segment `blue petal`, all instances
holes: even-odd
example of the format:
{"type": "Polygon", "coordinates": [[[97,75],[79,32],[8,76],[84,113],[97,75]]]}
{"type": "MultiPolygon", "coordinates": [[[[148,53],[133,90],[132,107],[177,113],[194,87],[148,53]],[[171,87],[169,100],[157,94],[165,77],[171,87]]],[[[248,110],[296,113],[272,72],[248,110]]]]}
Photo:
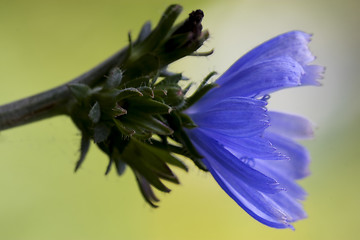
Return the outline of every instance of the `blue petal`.
{"type": "Polygon", "coordinates": [[[269,122],[265,107],[266,103],[265,101],[247,98],[229,98],[212,105],[203,106],[203,108],[197,110],[197,112],[192,114],[187,112],[195,123],[202,129],[206,129],[223,134],[230,134],[233,136],[238,136],[247,137],[262,133],[266,127],[268,127],[269,122]]]}
{"type": "Polygon", "coordinates": [[[250,215],[258,221],[271,227],[280,228],[287,228],[291,227],[287,220],[286,215],[281,211],[279,207],[275,204],[264,194],[252,188],[245,184],[240,181],[229,181],[235,176],[229,176],[226,171],[221,171],[217,172],[210,165],[209,169],[214,178],[227,194],[241,207],[250,215]]]}
{"type": "Polygon", "coordinates": [[[192,140],[194,144],[200,152],[208,161],[214,169],[226,169],[227,172],[232,175],[237,179],[239,179],[250,186],[263,192],[271,193],[275,193],[281,190],[278,186],[278,183],[273,179],[268,177],[249,166],[237,158],[224,148],[220,145],[213,139],[209,137],[205,134],[199,129],[194,129],[188,131],[189,136],[192,140]]]}
{"type": "Polygon", "coordinates": [[[309,167],[310,160],[310,156],[306,148],[297,143],[291,139],[282,136],[277,134],[265,131],[264,136],[265,138],[269,139],[272,144],[282,153],[289,157],[291,161],[286,161],[280,164],[276,161],[274,161],[274,165],[278,164],[277,166],[279,170],[286,174],[294,179],[300,179],[305,177],[310,174],[309,167]]]}
{"type": "Polygon", "coordinates": [[[273,200],[269,196],[277,195],[282,192],[278,192],[274,194],[264,194],[252,186],[245,183],[242,178],[226,168],[219,162],[217,157],[210,154],[207,149],[204,149],[195,142],[195,144],[198,149],[204,156],[203,162],[208,168],[214,178],[227,194],[252,217],[266,225],[277,228],[287,228],[292,227],[289,223],[288,219],[295,220],[293,217],[289,217],[287,213],[273,200]]]}
{"type": "Polygon", "coordinates": [[[303,219],[307,217],[307,215],[303,208],[302,204],[296,199],[293,198],[288,192],[284,191],[282,191],[277,194],[269,195],[267,195],[271,200],[279,206],[282,211],[286,212],[286,217],[288,222],[294,222],[303,219]]]}
{"type": "Polygon", "coordinates": [[[305,191],[297,184],[294,178],[291,174],[288,174],[288,171],[283,170],[287,168],[293,169],[294,160],[290,159],[290,160],[271,161],[259,159],[256,159],[254,163],[254,168],[259,171],[272,178],[278,181],[281,188],[285,189],[286,193],[293,199],[301,200],[305,200],[306,195],[307,195],[305,191]]]}
{"type": "Polygon", "coordinates": [[[269,132],[275,133],[283,136],[295,139],[307,139],[313,137],[313,124],[303,117],[284,113],[269,111],[268,113],[270,117],[270,127],[266,130],[269,132]]]}
{"type": "Polygon", "coordinates": [[[303,67],[294,60],[290,58],[278,58],[262,62],[252,66],[242,71],[235,72],[229,77],[232,79],[213,89],[204,96],[196,105],[202,106],[214,104],[215,102],[228,97],[254,97],[264,95],[285,88],[299,86],[301,85],[301,76],[303,75],[304,71],[303,67]]]}
{"type": "Polygon", "coordinates": [[[293,59],[298,62],[302,65],[309,63],[315,59],[315,58],[311,53],[308,47],[308,43],[309,43],[311,39],[311,35],[303,32],[297,31],[293,31],[278,36],[264,43],[252,50],[242,57],[236,62],[218,79],[217,83],[223,84],[232,78],[228,76],[230,76],[235,72],[241,71],[252,66],[264,61],[274,58],[283,57],[288,57],[293,59]]]}
{"type": "Polygon", "coordinates": [[[254,136],[249,138],[247,137],[244,138],[240,137],[234,137],[231,133],[227,134],[220,134],[220,133],[205,129],[202,129],[203,132],[210,137],[216,140],[233,154],[238,157],[258,158],[272,160],[287,160],[288,157],[279,152],[271,143],[270,141],[260,136],[254,136]]]}

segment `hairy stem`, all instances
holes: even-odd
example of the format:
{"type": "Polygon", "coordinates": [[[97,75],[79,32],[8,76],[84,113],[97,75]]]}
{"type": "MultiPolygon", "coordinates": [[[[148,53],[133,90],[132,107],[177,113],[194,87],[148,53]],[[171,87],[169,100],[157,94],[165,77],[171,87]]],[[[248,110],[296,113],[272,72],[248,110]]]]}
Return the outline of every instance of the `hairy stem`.
{"type": "Polygon", "coordinates": [[[72,80],[62,85],[41,93],[16,101],[0,106],[0,130],[3,130],[29,123],[62,114],[67,114],[67,103],[73,98],[67,86],[69,83],[81,83],[86,84],[91,87],[97,84],[104,79],[104,76],[113,68],[122,64],[126,60],[127,54],[127,47],[126,47],[87,72],[72,80]]]}

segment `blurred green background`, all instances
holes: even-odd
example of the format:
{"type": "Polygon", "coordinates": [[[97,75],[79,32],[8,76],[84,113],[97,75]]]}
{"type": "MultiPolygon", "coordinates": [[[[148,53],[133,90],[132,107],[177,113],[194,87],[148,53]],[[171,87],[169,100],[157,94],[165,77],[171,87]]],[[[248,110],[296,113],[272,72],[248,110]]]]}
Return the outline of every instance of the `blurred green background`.
{"type": "MultiPolygon", "coordinates": [[[[311,49],[318,58],[315,63],[327,66],[327,70],[322,88],[308,87],[280,92],[272,96],[270,108],[302,114],[310,118],[317,126],[315,139],[303,143],[309,148],[313,160],[311,166],[312,175],[301,182],[310,195],[304,204],[310,217],[295,224],[296,231],[272,229],[256,222],[239,207],[222,191],[209,174],[201,172],[189,162],[190,170],[188,174],[178,171],[182,186],[172,186],[171,195],[159,194],[161,199],[160,208],[155,210],[146,205],[137,188],[133,174],[129,171],[119,179],[113,171],[108,177],[103,175],[108,159],[93,145],[82,169],[76,174],[72,172],[79,153],[80,134],[67,117],[59,117],[1,132],[0,137],[0,239],[8,240],[17,239],[136,239],[153,240],[172,239],[206,240],[226,239],[360,239],[359,228],[359,192],[360,151],[359,138],[360,102],[358,97],[360,69],[360,1],[336,1],[294,0],[179,1],[184,7],[183,19],[192,10],[200,8],[205,12],[204,27],[210,30],[211,38],[204,46],[204,50],[215,48],[215,54],[205,58],[187,58],[172,66],[173,70],[181,71],[193,79],[200,80],[212,70],[222,72],[239,57],[260,43],[276,35],[294,29],[303,30],[314,34],[311,49]]],[[[30,1],[0,0],[0,105],[27,96],[61,84],[86,71],[127,44],[127,34],[130,29],[135,35],[145,20],[156,23],[163,11],[172,1],[108,0],[96,1],[34,0],[30,1]]]]}

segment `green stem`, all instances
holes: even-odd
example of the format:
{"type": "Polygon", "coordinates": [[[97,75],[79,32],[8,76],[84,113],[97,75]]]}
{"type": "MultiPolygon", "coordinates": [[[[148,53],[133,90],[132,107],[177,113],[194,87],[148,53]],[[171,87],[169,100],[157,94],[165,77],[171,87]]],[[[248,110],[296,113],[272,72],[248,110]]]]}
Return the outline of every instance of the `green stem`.
{"type": "Polygon", "coordinates": [[[62,85],[41,93],[16,101],[0,106],[0,130],[3,130],[40,120],[62,114],[68,114],[67,103],[73,98],[67,86],[69,83],[81,83],[86,84],[91,87],[99,83],[111,69],[122,64],[126,60],[128,47],[126,47],[104,61],[92,69],[76,78],[62,85]]]}

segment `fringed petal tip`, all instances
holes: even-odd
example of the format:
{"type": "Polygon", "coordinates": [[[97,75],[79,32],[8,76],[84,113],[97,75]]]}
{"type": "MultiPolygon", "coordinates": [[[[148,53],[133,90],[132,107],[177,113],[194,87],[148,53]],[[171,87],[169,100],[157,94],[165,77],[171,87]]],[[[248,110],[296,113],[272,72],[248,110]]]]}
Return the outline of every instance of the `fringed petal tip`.
{"type": "Polygon", "coordinates": [[[319,86],[323,85],[317,80],[320,80],[324,78],[324,74],[326,69],[326,67],[318,65],[306,65],[308,66],[304,66],[304,73],[301,78],[301,85],[308,85],[319,86]]]}
{"type": "Polygon", "coordinates": [[[312,53],[309,48],[308,44],[311,42],[312,38],[312,34],[306,33],[302,31],[293,31],[289,32],[279,36],[279,37],[285,39],[283,40],[289,42],[283,45],[290,48],[287,48],[287,54],[291,56],[295,59],[300,63],[304,65],[309,63],[315,60],[316,58],[312,53]]]}
{"type": "Polygon", "coordinates": [[[291,114],[273,111],[267,111],[270,118],[270,126],[265,131],[275,133],[289,138],[294,139],[309,139],[313,138],[314,134],[315,124],[303,117],[298,115],[291,114]]]}

